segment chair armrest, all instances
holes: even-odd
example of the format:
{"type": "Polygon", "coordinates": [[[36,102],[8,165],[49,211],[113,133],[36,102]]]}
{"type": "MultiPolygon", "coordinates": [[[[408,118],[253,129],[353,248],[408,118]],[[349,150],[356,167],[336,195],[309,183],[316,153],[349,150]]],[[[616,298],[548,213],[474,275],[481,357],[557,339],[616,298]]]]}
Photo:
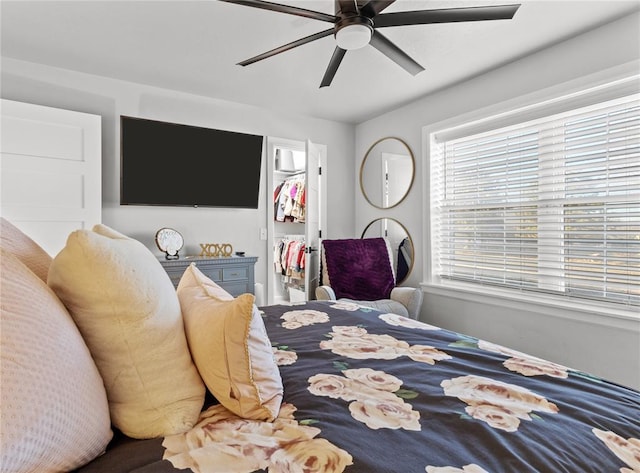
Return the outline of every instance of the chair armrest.
{"type": "Polygon", "coordinates": [[[390,298],[400,303],[406,307],[410,318],[418,320],[423,299],[423,293],[420,288],[402,287],[396,287],[391,292],[390,298]]]}
{"type": "Polygon", "coordinates": [[[318,286],[315,291],[316,299],[319,300],[336,300],[336,297],[335,293],[331,287],[327,286],[318,286]]]}

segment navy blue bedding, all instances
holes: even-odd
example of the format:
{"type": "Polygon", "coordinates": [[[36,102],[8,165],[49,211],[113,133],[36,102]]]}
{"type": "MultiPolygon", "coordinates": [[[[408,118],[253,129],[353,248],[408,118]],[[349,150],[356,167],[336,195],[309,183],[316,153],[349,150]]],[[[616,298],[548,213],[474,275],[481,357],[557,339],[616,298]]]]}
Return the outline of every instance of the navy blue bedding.
{"type": "Polygon", "coordinates": [[[284,401],[279,418],[274,423],[240,420],[213,400],[204,408],[199,424],[190,432],[161,439],[138,441],[117,435],[107,453],[80,470],[86,472],[165,472],[188,471],[203,473],[297,472],[304,473],[502,473],[551,472],[594,473],[640,472],[640,392],[620,385],[484,341],[350,303],[315,301],[300,305],[263,307],[264,319],[284,383],[284,401]]]}

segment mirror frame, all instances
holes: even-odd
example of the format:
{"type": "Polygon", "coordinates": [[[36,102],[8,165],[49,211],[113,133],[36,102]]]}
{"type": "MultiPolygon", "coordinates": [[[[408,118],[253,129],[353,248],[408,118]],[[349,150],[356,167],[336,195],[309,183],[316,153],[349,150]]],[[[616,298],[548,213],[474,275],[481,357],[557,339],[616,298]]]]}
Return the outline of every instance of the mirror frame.
{"type": "MultiPolygon", "coordinates": [[[[411,235],[406,227],[400,222],[396,219],[391,217],[380,217],[371,221],[364,229],[361,234],[361,239],[365,238],[365,235],[368,229],[378,222],[384,219],[387,219],[399,225],[404,232],[407,236],[411,245],[413,252],[412,258],[405,276],[402,280],[396,280],[396,285],[399,285],[406,281],[411,273],[414,267],[416,255],[415,254],[415,246],[411,235]]],[[[397,263],[394,269],[394,273],[396,273],[396,279],[397,277],[397,263]]]]}
{"type": "Polygon", "coordinates": [[[367,202],[374,207],[383,210],[390,209],[395,207],[405,200],[413,185],[415,178],[415,170],[416,164],[414,155],[408,144],[400,138],[392,136],[388,136],[379,139],[370,146],[365,155],[360,167],[359,180],[361,192],[367,202]],[[365,191],[363,180],[364,169],[368,158],[371,152],[375,147],[377,145],[386,140],[395,140],[400,142],[406,149],[411,159],[412,169],[410,182],[401,198],[394,204],[386,207],[374,204],[365,191]]]}

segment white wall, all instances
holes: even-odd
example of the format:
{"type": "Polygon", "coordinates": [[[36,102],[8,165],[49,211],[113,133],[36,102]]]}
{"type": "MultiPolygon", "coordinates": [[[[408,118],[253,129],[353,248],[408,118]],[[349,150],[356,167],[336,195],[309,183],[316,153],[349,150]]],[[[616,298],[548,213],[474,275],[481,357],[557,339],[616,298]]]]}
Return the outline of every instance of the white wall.
{"type": "MultiPolygon", "coordinates": [[[[417,159],[416,181],[406,200],[397,207],[386,211],[375,209],[360,195],[356,193],[356,234],[377,217],[394,217],[407,226],[416,244],[416,264],[406,284],[416,286],[429,280],[426,267],[428,246],[425,221],[429,219],[426,195],[430,191],[425,184],[425,150],[422,135],[422,128],[485,108],[496,108],[496,104],[516,101],[549,88],[557,88],[559,84],[570,83],[574,86],[606,71],[621,69],[636,68],[640,57],[640,15],[634,14],[523,58],[467,81],[439,91],[398,109],[356,126],[356,158],[354,166],[357,171],[369,146],[383,136],[396,136],[406,141],[412,149],[417,159]]],[[[604,319],[584,314],[580,311],[553,311],[529,305],[527,310],[499,299],[468,297],[462,293],[436,292],[427,285],[421,319],[448,328],[496,342],[584,370],[640,389],[640,319],[604,319]]]]}
{"type": "MultiPolygon", "coordinates": [[[[199,254],[199,243],[231,243],[234,249],[259,258],[256,268],[256,281],[267,284],[266,262],[267,242],[259,240],[259,228],[267,228],[267,199],[271,192],[266,190],[266,159],[264,159],[260,191],[260,205],[257,210],[241,209],[123,206],[119,205],[120,160],[119,151],[119,115],[126,115],[296,140],[308,139],[327,146],[328,158],[326,170],[331,192],[327,194],[327,208],[340,208],[341,212],[329,212],[326,233],[330,238],[352,237],[354,230],[354,170],[352,165],[354,153],[354,126],[310,117],[290,115],[243,104],[193,95],[10,59],[2,57],[2,98],[102,115],[103,223],[139,240],[160,256],[154,241],[156,230],[166,226],[177,229],[185,237],[185,247],[180,254],[199,254]]],[[[181,168],[178,160],[175,169],[166,170],[175,174],[176,179],[189,179],[189,174],[199,170],[181,168]]]]}

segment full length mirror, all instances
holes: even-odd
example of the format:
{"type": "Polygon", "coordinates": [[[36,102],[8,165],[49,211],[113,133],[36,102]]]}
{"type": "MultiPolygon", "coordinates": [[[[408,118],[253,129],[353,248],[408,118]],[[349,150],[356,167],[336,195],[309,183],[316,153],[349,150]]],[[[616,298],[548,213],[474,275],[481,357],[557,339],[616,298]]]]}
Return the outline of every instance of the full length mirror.
{"type": "Polygon", "coordinates": [[[393,137],[386,137],[374,143],[367,152],[360,168],[360,186],[365,199],[372,205],[381,209],[387,209],[398,205],[407,195],[413,182],[415,163],[413,154],[408,146],[403,140],[393,137]]]}
{"type": "Polygon", "coordinates": [[[361,238],[371,238],[382,237],[387,239],[390,244],[393,261],[394,271],[396,275],[396,284],[400,284],[405,281],[413,268],[415,256],[413,242],[406,228],[398,221],[392,218],[379,218],[369,223],[362,233],[361,238]]]}

